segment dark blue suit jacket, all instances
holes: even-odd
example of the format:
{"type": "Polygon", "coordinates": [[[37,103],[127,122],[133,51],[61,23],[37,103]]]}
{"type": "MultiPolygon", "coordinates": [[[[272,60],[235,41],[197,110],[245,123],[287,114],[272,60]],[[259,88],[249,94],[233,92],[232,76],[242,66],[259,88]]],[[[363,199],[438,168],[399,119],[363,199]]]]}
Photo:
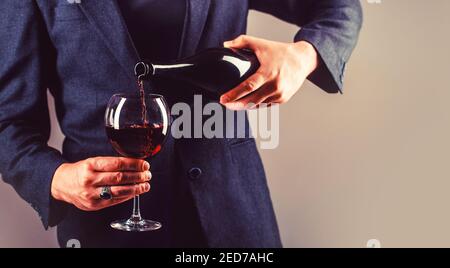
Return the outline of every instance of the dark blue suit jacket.
{"type": "MultiPolygon", "coordinates": [[[[128,34],[116,2],[112,0],[82,0],[80,4],[71,4],[66,0],[1,0],[0,5],[0,118],[0,171],[4,178],[38,213],[45,227],[58,225],[59,240],[64,245],[68,239],[76,238],[87,246],[145,246],[146,239],[159,239],[141,234],[137,235],[113,231],[106,225],[121,215],[126,217],[130,209],[129,203],[96,212],[83,212],[70,205],[52,200],[50,193],[51,182],[55,170],[64,162],[73,162],[93,156],[114,155],[103,130],[103,115],[108,98],[117,91],[135,90],[129,86],[134,84],[133,66],[139,59],[128,34]],[[47,88],[55,96],[58,120],[66,137],[62,154],[47,145],[50,127],[46,97],[47,88]]],[[[210,247],[280,247],[281,243],[262,164],[253,139],[206,139],[170,141],[160,156],[155,159],[152,166],[156,184],[151,189],[163,189],[164,177],[173,176],[174,156],[182,159],[178,171],[188,182],[204,235],[210,247]],[[202,172],[201,177],[188,171],[197,166],[202,172]]],[[[306,40],[313,44],[321,56],[321,66],[309,78],[327,92],[334,93],[341,90],[345,66],[355,45],[362,21],[361,7],[358,0],[189,0],[179,57],[191,55],[204,48],[221,46],[224,41],[232,39],[246,32],[248,9],[254,9],[271,14],[302,27],[294,41],[306,40]]],[[[146,212],[151,213],[151,196],[159,193],[150,193],[143,202],[146,212]]],[[[157,219],[165,215],[151,215],[157,219]]]]}

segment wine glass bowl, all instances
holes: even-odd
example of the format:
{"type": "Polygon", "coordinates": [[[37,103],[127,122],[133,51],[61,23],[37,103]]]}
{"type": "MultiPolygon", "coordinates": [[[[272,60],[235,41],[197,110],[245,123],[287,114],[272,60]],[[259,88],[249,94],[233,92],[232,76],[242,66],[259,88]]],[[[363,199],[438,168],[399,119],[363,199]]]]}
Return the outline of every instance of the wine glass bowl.
{"type": "MultiPolygon", "coordinates": [[[[105,123],[106,133],[113,147],[118,154],[124,157],[140,159],[144,159],[155,156],[162,148],[167,137],[170,123],[169,118],[170,117],[166,102],[163,96],[155,94],[115,94],[110,99],[108,103],[105,115],[105,123]]],[[[139,196],[135,196],[133,204],[133,211],[132,215],[129,219],[116,221],[111,223],[111,227],[119,230],[128,231],[149,231],[161,228],[161,223],[154,221],[143,219],[140,214],[139,201],[139,196]]]]}

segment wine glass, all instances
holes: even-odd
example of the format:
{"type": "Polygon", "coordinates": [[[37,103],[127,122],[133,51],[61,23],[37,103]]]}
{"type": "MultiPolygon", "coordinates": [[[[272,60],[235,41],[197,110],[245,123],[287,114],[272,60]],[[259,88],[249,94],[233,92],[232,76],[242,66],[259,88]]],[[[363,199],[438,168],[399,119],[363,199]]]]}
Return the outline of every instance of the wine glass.
{"type": "MultiPolygon", "coordinates": [[[[106,109],[105,118],[106,133],[113,147],[121,156],[132,158],[143,159],[151,157],[157,154],[161,149],[167,137],[169,128],[169,113],[167,104],[163,96],[154,94],[141,95],[137,94],[115,94],[110,99],[106,109]]],[[[135,196],[133,200],[133,211],[130,219],[115,221],[111,223],[111,227],[118,230],[139,232],[156,230],[162,227],[161,223],[155,221],[143,219],[140,213],[139,196],[135,196]]]]}

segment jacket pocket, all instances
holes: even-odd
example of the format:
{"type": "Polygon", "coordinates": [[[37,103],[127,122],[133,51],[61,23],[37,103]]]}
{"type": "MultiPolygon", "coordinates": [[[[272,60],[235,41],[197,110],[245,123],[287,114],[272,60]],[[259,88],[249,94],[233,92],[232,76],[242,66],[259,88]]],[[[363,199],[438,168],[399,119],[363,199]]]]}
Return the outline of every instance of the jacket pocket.
{"type": "Polygon", "coordinates": [[[228,146],[229,144],[230,148],[234,148],[242,146],[249,144],[255,144],[255,142],[254,138],[234,138],[232,139],[228,139],[228,146]]]}
{"type": "Polygon", "coordinates": [[[241,161],[247,161],[253,158],[254,157],[259,157],[258,152],[256,147],[256,143],[254,138],[236,138],[228,140],[228,145],[232,159],[235,165],[241,161]]]}

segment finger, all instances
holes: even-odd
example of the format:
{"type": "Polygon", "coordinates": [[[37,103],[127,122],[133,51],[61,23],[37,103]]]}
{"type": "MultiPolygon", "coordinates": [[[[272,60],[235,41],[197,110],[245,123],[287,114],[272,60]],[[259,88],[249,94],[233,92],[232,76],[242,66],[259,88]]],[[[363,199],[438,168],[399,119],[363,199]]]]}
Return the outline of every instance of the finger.
{"type": "Polygon", "coordinates": [[[275,105],[277,105],[279,104],[274,102],[268,103],[265,99],[263,102],[257,105],[252,109],[254,109],[269,108],[275,105]]]}
{"type": "Polygon", "coordinates": [[[107,186],[120,185],[133,184],[147,182],[151,180],[152,175],[150,171],[145,171],[143,172],[100,172],[96,173],[96,178],[93,183],[93,186],[107,186]]]}
{"type": "Polygon", "coordinates": [[[227,103],[232,102],[241,98],[257,90],[262,86],[263,86],[266,81],[266,80],[265,76],[258,72],[257,72],[251,76],[245,81],[233,89],[222,95],[220,99],[221,104],[225,105],[227,103]]]}
{"type": "MultiPolygon", "coordinates": [[[[145,183],[141,183],[132,185],[112,186],[110,187],[111,191],[112,199],[118,199],[132,197],[148,192],[150,189],[150,184],[147,182],[143,182],[145,183]]],[[[102,191],[102,187],[98,187],[95,191],[96,191],[95,196],[96,194],[97,200],[101,200],[100,195],[102,191]]]]}
{"type": "Polygon", "coordinates": [[[268,105],[269,107],[274,104],[277,104],[276,99],[277,101],[277,98],[273,96],[271,96],[269,97],[263,101],[263,103],[268,105]]]}
{"type": "Polygon", "coordinates": [[[226,108],[232,110],[240,110],[253,109],[255,108],[270,96],[272,93],[271,91],[272,87],[268,85],[266,85],[257,90],[242,98],[236,101],[225,104],[226,108]]]}
{"type": "Polygon", "coordinates": [[[229,48],[247,48],[252,50],[256,50],[260,45],[262,43],[262,39],[246,35],[241,35],[233,40],[225,42],[224,43],[224,47],[229,48]]]}
{"type": "Polygon", "coordinates": [[[114,206],[125,202],[134,198],[134,196],[126,196],[128,197],[119,198],[115,198],[108,201],[109,200],[103,200],[100,202],[100,206],[103,208],[114,206]]]}
{"type": "Polygon", "coordinates": [[[147,161],[139,159],[128,158],[120,157],[98,157],[90,159],[91,165],[94,171],[106,172],[123,171],[134,171],[139,172],[146,171],[150,169],[150,165],[147,161]]]}
{"type": "Polygon", "coordinates": [[[136,185],[120,186],[112,186],[111,189],[111,193],[113,197],[113,199],[118,198],[132,197],[143,194],[149,191],[151,187],[150,188],[150,183],[146,182],[145,183],[135,184],[136,185]]]}
{"type": "Polygon", "coordinates": [[[76,206],[79,208],[86,211],[97,211],[105,208],[114,206],[125,202],[135,197],[133,196],[127,196],[127,197],[111,199],[112,200],[103,200],[101,199],[97,200],[88,206],[83,206],[85,205],[76,206]]]}
{"type": "Polygon", "coordinates": [[[253,109],[268,108],[269,108],[275,105],[279,105],[281,103],[278,101],[279,97],[274,94],[272,94],[272,95],[268,97],[260,103],[256,105],[252,108],[249,109],[253,109]]]}
{"type": "Polygon", "coordinates": [[[263,101],[263,103],[268,104],[270,104],[270,106],[283,103],[282,98],[280,96],[276,95],[273,95],[267,98],[267,99],[263,101]]]}

